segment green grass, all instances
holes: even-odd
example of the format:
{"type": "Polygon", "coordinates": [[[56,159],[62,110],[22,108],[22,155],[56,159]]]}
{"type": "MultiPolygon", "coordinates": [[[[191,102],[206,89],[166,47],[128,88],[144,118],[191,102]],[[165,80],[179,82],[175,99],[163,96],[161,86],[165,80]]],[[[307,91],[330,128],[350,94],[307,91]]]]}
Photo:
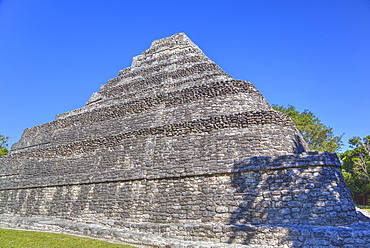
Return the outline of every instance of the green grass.
{"type": "Polygon", "coordinates": [[[0,247],[13,248],[62,248],[101,248],[133,248],[133,246],[114,244],[107,242],[92,239],[69,235],[50,233],[45,232],[25,231],[5,229],[0,229],[0,247]]]}
{"type": "Polygon", "coordinates": [[[367,206],[363,205],[356,205],[356,207],[366,210],[370,212],[370,207],[368,204],[367,206]]]}

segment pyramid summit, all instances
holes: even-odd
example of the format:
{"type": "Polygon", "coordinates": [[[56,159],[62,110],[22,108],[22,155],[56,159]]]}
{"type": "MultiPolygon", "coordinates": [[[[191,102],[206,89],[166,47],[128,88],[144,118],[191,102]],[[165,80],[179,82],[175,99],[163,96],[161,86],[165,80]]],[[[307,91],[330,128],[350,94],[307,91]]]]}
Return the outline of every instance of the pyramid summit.
{"type": "Polygon", "coordinates": [[[153,42],[150,48],[140,55],[133,58],[132,66],[120,71],[118,77],[108,81],[108,84],[102,87],[102,97],[109,98],[119,90],[121,94],[127,92],[133,92],[137,93],[147,92],[147,90],[155,90],[149,94],[158,91],[166,91],[168,87],[172,88],[177,85],[184,84],[183,87],[187,86],[191,83],[198,83],[206,77],[211,80],[222,81],[232,78],[224,72],[217,65],[204,55],[202,51],[183,33],[179,33],[167,38],[161,39],[153,42]]]}
{"type": "Polygon", "coordinates": [[[0,227],[19,228],[71,233],[152,247],[298,247],[309,244],[314,236],[323,247],[332,247],[331,239],[341,240],[342,227],[362,242],[370,242],[370,232],[360,225],[349,191],[345,186],[339,161],[335,154],[309,151],[305,142],[289,117],[272,109],[262,95],[250,82],[234,79],[212,61],[182,32],[153,42],[148,50],[133,58],[131,66],[120,71],[117,77],[110,80],[91,96],[84,107],[58,115],[54,121],[26,129],[18,142],[12,146],[11,154],[0,158],[0,227]],[[325,233],[316,237],[316,233],[325,233]]]}

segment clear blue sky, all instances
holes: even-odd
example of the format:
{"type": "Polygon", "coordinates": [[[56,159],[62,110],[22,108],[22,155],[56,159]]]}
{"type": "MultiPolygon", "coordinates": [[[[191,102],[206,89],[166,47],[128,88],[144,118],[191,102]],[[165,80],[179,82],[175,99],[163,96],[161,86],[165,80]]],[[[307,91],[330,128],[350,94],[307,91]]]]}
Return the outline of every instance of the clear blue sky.
{"type": "Polygon", "coordinates": [[[1,111],[0,134],[11,136],[10,144],[18,141],[24,129],[52,121],[57,114],[83,107],[90,95],[109,79],[115,77],[119,70],[130,66],[132,58],[149,48],[151,41],[184,31],[209,57],[234,78],[251,81],[271,104],[294,105],[300,110],[309,109],[320,118],[325,125],[332,127],[337,135],[344,133],[344,143],[353,136],[369,135],[370,112],[370,0],[262,0],[194,1],[190,0],[134,1],[112,0],[107,1],[89,0],[65,0],[61,1],[39,0],[0,0],[0,69],[1,111]]]}

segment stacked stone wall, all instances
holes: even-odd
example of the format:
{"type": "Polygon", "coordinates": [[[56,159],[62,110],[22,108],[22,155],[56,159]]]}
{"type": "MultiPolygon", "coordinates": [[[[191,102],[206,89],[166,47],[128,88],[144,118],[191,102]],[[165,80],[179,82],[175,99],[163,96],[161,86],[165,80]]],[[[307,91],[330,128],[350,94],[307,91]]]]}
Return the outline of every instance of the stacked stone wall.
{"type": "MultiPolygon", "coordinates": [[[[232,164],[210,165],[189,170],[182,168],[169,166],[167,170],[155,167],[147,170],[114,170],[101,172],[98,168],[88,173],[83,173],[89,166],[75,168],[70,166],[77,163],[70,160],[64,161],[65,168],[61,163],[59,169],[57,161],[35,162],[24,161],[21,167],[28,168],[19,179],[16,175],[17,170],[9,171],[12,175],[1,174],[3,178],[9,176],[9,181],[2,179],[0,207],[2,213],[11,213],[23,216],[56,216],[69,219],[89,221],[95,215],[99,223],[99,218],[116,221],[163,223],[175,223],[184,222],[195,223],[270,224],[301,224],[338,225],[352,223],[357,219],[348,190],[345,186],[338,162],[333,163],[332,154],[324,154],[325,160],[316,155],[285,156],[274,158],[255,158],[232,164]],[[47,169],[48,164],[57,170],[47,169]]],[[[110,166],[115,161],[107,161],[110,166]]],[[[96,161],[86,160],[92,164],[96,161]]]]}
{"type": "MultiPolygon", "coordinates": [[[[126,117],[123,121],[129,125],[124,126],[123,128],[135,128],[138,124],[134,119],[139,117],[146,120],[139,123],[141,126],[146,123],[157,123],[159,119],[164,121],[160,125],[208,116],[212,116],[229,113],[236,113],[248,110],[250,111],[258,109],[272,112],[271,108],[256,89],[248,82],[235,80],[230,82],[218,82],[207,85],[199,86],[163,94],[160,94],[139,99],[131,99],[128,101],[124,101],[106,106],[104,105],[98,108],[78,114],[68,116],[63,118],[59,118],[55,121],[31,128],[25,130],[21,140],[12,147],[13,152],[19,149],[43,143],[50,142],[50,133],[70,127],[87,125],[114,119],[121,117],[126,117]],[[35,142],[29,137],[35,137],[35,142]],[[153,116],[155,114],[155,120],[152,120],[153,116]],[[46,139],[41,138],[43,134],[46,139]]],[[[113,129],[117,132],[122,131],[122,125],[118,126],[112,126],[104,129],[113,129]]],[[[59,142],[64,139],[56,137],[54,142],[59,142]]],[[[89,133],[95,133],[92,129],[89,133]]],[[[79,135],[74,138],[80,139],[79,135]]],[[[267,112],[266,115],[272,115],[267,112]]]]}
{"type": "MultiPolygon", "coordinates": [[[[314,239],[320,226],[329,226],[348,225],[357,221],[357,216],[349,192],[344,183],[339,162],[333,153],[316,153],[289,155],[274,157],[255,157],[228,164],[217,164],[180,171],[176,168],[161,169],[155,167],[148,171],[127,169],[123,171],[115,170],[101,172],[98,168],[84,175],[85,168],[72,167],[76,162],[65,160],[64,169],[60,160],[60,170],[53,175],[46,176],[52,170],[42,172],[35,161],[35,167],[20,177],[24,180],[19,182],[15,176],[17,169],[3,169],[2,173],[11,173],[9,182],[3,181],[0,192],[0,219],[14,216],[7,223],[17,222],[12,225],[24,228],[22,221],[32,227],[32,218],[41,218],[41,223],[49,218],[65,219],[71,222],[67,225],[90,224],[101,225],[105,228],[120,228],[132,232],[172,239],[195,242],[240,243],[276,245],[290,244],[286,247],[294,247],[314,239]],[[46,173],[40,176],[35,173],[46,173]],[[59,177],[60,172],[65,175],[59,177]]],[[[320,237],[320,242],[334,248],[329,238],[335,234],[325,232],[320,237]]],[[[126,237],[126,241],[145,244],[155,244],[155,240],[146,239],[134,240],[126,237]]],[[[357,235],[351,228],[347,229],[351,238],[357,235]]],[[[49,220],[39,226],[48,229],[49,220]]],[[[57,165],[56,160],[48,162],[53,166],[57,165]]],[[[114,164],[114,161],[105,161],[106,165],[114,164]]],[[[194,242],[187,247],[198,247],[194,242]]],[[[92,227],[81,229],[80,234],[87,230],[92,227]]],[[[1,163],[10,158],[0,158],[1,163]]],[[[339,237],[338,245],[344,238],[339,237]]],[[[96,163],[96,161],[87,161],[87,163],[96,163]]]]}
{"type": "MultiPolygon", "coordinates": [[[[2,174],[17,174],[20,179],[30,177],[34,179],[39,178],[41,182],[46,182],[48,177],[52,176],[52,181],[56,181],[55,175],[64,180],[73,180],[72,174],[84,173],[87,177],[92,176],[91,173],[96,171],[95,178],[100,176],[107,177],[105,172],[114,169],[115,174],[125,178],[134,178],[138,175],[146,175],[149,171],[164,175],[169,173],[188,172],[203,170],[211,166],[218,165],[218,169],[231,162],[237,161],[245,157],[251,157],[256,155],[263,156],[275,149],[276,155],[293,153],[299,143],[299,139],[295,142],[290,127],[274,126],[270,124],[241,128],[229,128],[199,132],[199,128],[190,134],[188,129],[184,129],[187,135],[174,135],[170,133],[164,136],[166,129],[156,130],[162,134],[153,135],[144,133],[133,135],[119,135],[91,140],[79,141],[62,145],[53,146],[48,148],[16,153],[3,160],[5,165],[0,170],[5,170],[2,174]],[[291,140],[287,140],[291,144],[282,144],[281,140],[292,134],[291,140]],[[291,151],[281,151],[282,146],[291,148],[291,151]],[[7,172],[5,168],[12,168],[13,173],[7,172]],[[272,135],[269,130],[277,129],[272,135]],[[239,153],[240,150],[249,151],[244,153],[239,153]],[[203,165],[206,161],[208,166],[203,165]]],[[[9,181],[3,178],[3,185],[17,184],[22,186],[22,182],[13,178],[9,181]]]]}

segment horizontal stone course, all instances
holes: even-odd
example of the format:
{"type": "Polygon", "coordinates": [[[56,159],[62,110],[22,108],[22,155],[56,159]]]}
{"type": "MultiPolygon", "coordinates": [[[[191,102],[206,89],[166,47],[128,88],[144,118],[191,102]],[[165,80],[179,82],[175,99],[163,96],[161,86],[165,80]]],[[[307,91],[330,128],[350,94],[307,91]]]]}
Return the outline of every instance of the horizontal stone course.
{"type": "Polygon", "coordinates": [[[58,129],[78,124],[81,125],[89,123],[111,119],[126,115],[145,111],[159,104],[163,104],[167,107],[190,103],[199,99],[210,98],[227,94],[235,94],[240,92],[247,93],[252,93],[260,94],[249,82],[235,80],[230,82],[218,82],[208,85],[203,85],[185,89],[181,91],[167,93],[149,97],[146,98],[108,107],[103,107],[91,112],[85,113],[85,116],[78,115],[58,120],[28,129],[24,132],[24,137],[28,137],[40,134],[41,133],[48,133],[58,129]]]}
{"type": "Polygon", "coordinates": [[[136,131],[105,137],[88,140],[77,141],[70,143],[51,146],[43,148],[20,152],[13,154],[17,158],[23,158],[42,157],[46,158],[61,157],[65,157],[97,151],[103,149],[109,151],[116,148],[125,150],[128,157],[137,158],[132,161],[144,161],[159,158],[164,158],[163,162],[157,160],[157,163],[169,163],[165,160],[177,158],[180,163],[184,164],[187,159],[186,155],[197,156],[193,159],[200,162],[207,157],[210,160],[221,160],[227,157],[231,158],[237,154],[238,158],[241,154],[234,152],[232,146],[250,150],[245,155],[247,156],[259,156],[268,155],[265,148],[270,147],[270,154],[275,155],[282,155],[297,151],[304,151],[304,146],[297,145],[301,140],[295,133],[291,134],[291,126],[283,127],[284,122],[277,127],[274,137],[262,145],[256,146],[259,142],[269,136],[270,132],[264,132],[263,127],[276,125],[267,123],[261,125],[248,127],[247,123],[238,123],[239,118],[224,118],[230,121],[218,126],[213,126],[212,123],[204,122],[192,122],[181,125],[160,126],[155,128],[141,129],[136,131]],[[282,151],[280,139],[291,135],[292,141],[285,143],[286,148],[282,151]],[[240,134],[238,128],[248,130],[251,134],[240,134]],[[220,137],[234,138],[240,140],[237,143],[220,137]],[[137,147],[144,154],[140,154],[137,150],[132,150],[131,146],[137,147]],[[194,140],[188,141],[187,136],[192,136],[194,140]],[[171,149],[172,156],[168,158],[169,149],[171,149]],[[157,153],[164,152],[165,157],[157,153]],[[156,146],[152,148],[153,140],[156,146]],[[208,150],[204,150],[203,144],[208,150]],[[151,136],[155,136],[152,141],[151,136]],[[142,150],[146,146],[146,151],[142,150]],[[147,153],[149,157],[145,157],[147,153]],[[127,147],[127,149],[120,147],[127,147]]]}
{"type": "MultiPolygon", "coordinates": [[[[89,170],[89,165],[96,154],[91,157],[84,156],[83,159],[87,161],[85,166],[79,165],[80,168],[62,167],[60,171],[56,166],[47,166],[47,164],[59,164],[55,159],[50,161],[46,160],[44,165],[38,158],[33,162],[27,158],[22,162],[18,161],[15,165],[20,164],[11,174],[5,174],[5,171],[9,173],[9,168],[2,169],[0,176],[6,177],[10,177],[9,181],[3,180],[0,185],[0,190],[9,189],[30,188],[39,187],[75,185],[80,184],[89,184],[113,181],[146,180],[200,176],[204,176],[218,174],[231,174],[239,172],[264,171],[272,171],[290,168],[315,167],[319,165],[324,166],[328,166],[340,168],[340,162],[332,158],[332,154],[319,154],[286,155],[274,158],[268,157],[254,157],[235,163],[231,160],[217,161],[210,167],[190,167],[185,170],[180,170],[181,166],[175,167],[171,170],[164,171],[165,165],[161,168],[151,166],[138,168],[126,168],[118,169],[106,168],[100,167],[97,171],[89,170]],[[33,166],[26,166],[22,163],[34,164],[33,166]],[[27,168],[24,170],[18,170],[19,167],[27,168]],[[20,180],[15,178],[15,176],[20,176],[20,180]],[[157,170],[162,172],[159,174],[156,173],[157,170]],[[325,160],[324,156],[328,157],[325,160]],[[87,169],[90,172],[86,173],[87,169]]],[[[278,183],[291,180],[291,177],[286,176],[282,179],[275,180],[278,183]]],[[[250,178],[249,182],[254,182],[255,178],[250,178]]],[[[65,164],[73,163],[72,159],[69,163],[66,159],[65,164]]],[[[307,189],[310,184],[306,184],[307,189]]],[[[318,189],[322,185],[317,185],[318,189]]],[[[297,191],[296,193],[305,193],[297,191]]],[[[263,193],[268,195],[268,192],[263,193]]]]}

